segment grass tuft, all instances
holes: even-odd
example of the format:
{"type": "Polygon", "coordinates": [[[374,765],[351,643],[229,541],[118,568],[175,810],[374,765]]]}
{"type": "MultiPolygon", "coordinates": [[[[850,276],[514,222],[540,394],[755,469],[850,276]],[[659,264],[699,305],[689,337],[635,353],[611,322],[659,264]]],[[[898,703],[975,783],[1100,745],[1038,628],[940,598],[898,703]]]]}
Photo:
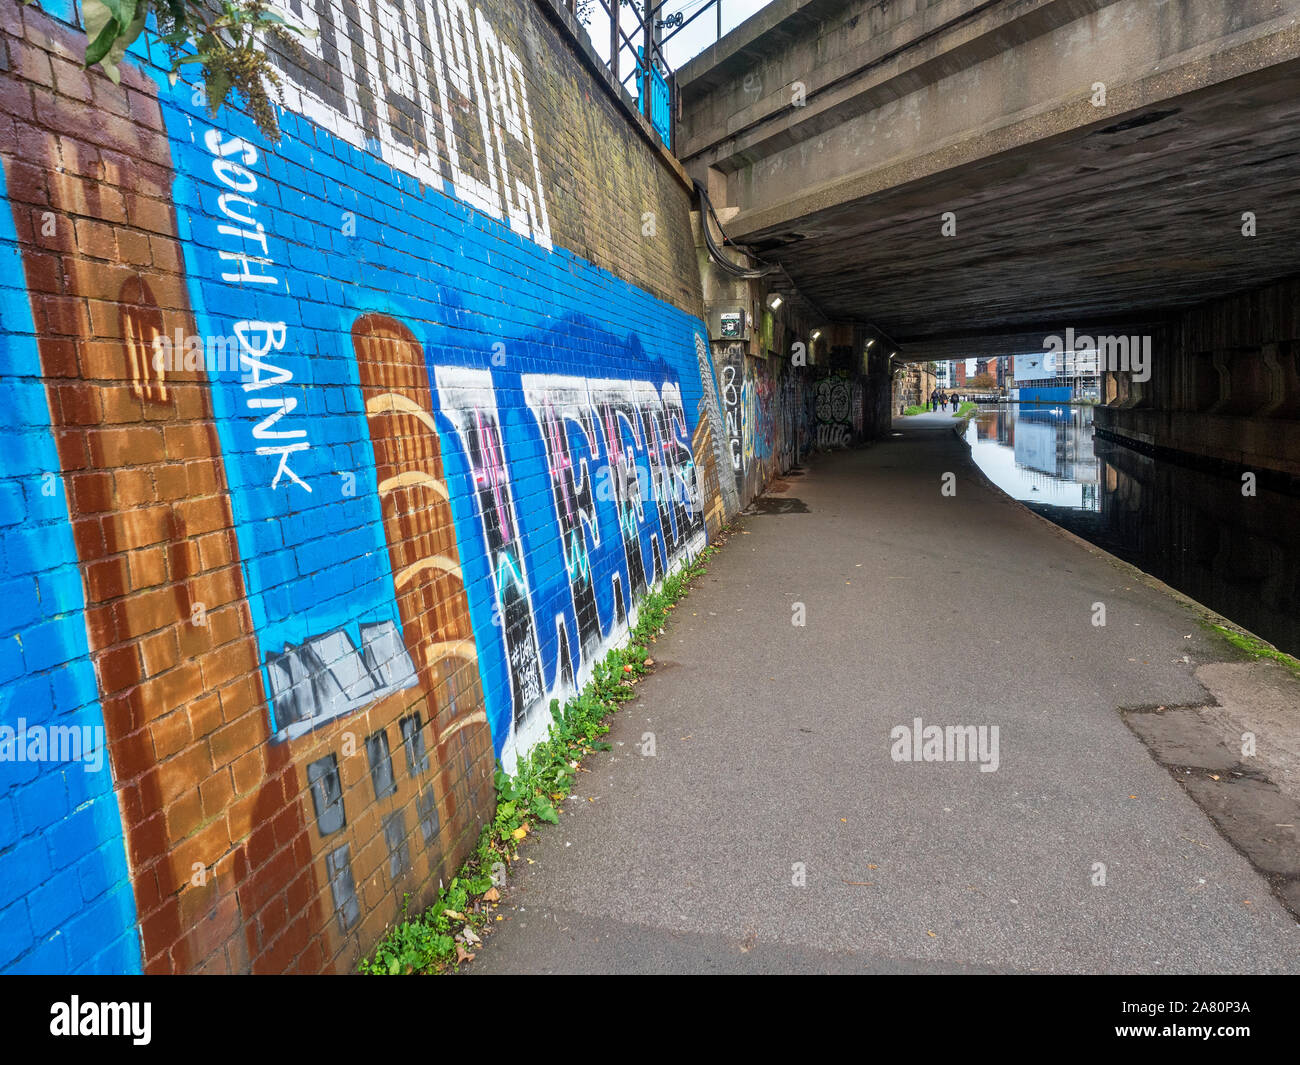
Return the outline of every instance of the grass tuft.
{"type": "Polygon", "coordinates": [[[614,648],[594,667],[592,679],[562,706],[552,699],[549,735],[522,758],[514,776],[507,775],[498,763],[495,776],[496,806],[492,820],[483,828],[476,849],[427,911],[394,925],[357,969],[367,975],[435,974],[451,971],[473,955],[492,921],[511,863],[517,859],[519,844],[541,823],[559,823],[558,805],[568,796],[582,759],[591,751],[611,749],[598,738],[610,731],[605,719],[633,696],[635,683],[653,669],[648,645],[654,643],[678,601],[688,593],[693,580],[707,571],[705,564],[725,541],[726,525],[717,540],[646,595],[639,607],[636,623],[623,646],[614,648]]]}
{"type": "Polygon", "coordinates": [[[1300,676],[1300,660],[1275,648],[1256,637],[1203,619],[1202,624],[1210,630],[1216,633],[1233,647],[1254,659],[1268,659],[1276,662],[1300,676]]]}

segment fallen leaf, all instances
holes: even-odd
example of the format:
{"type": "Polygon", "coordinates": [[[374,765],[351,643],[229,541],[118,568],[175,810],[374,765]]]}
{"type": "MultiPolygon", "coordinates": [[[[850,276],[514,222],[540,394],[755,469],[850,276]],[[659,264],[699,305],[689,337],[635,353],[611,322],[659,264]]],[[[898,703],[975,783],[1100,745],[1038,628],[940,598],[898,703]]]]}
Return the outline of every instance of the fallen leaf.
{"type": "Polygon", "coordinates": [[[521,826],[513,831],[512,836],[515,840],[522,840],[527,834],[527,826],[521,826]]]}
{"type": "Polygon", "coordinates": [[[937,938],[936,934],[931,931],[927,930],[926,934],[930,937],[933,938],[937,938]]]}
{"type": "Polygon", "coordinates": [[[480,944],[481,940],[468,925],[463,931],[463,936],[467,942],[475,944],[480,944]]]}
{"type": "Polygon", "coordinates": [[[493,887],[483,894],[483,900],[489,902],[498,902],[500,898],[499,890],[495,887],[493,887]]]}
{"type": "Polygon", "coordinates": [[[466,919],[463,914],[457,911],[449,909],[445,909],[442,911],[444,916],[447,916],[455,920],[465,921],[466,919]]]}
{"type": "Polygon", "coordinates": [[[457,955],[456,959],[458,963],[474,960],[475,955],[466,950],[463,944],[457,943],[457,955]]]}

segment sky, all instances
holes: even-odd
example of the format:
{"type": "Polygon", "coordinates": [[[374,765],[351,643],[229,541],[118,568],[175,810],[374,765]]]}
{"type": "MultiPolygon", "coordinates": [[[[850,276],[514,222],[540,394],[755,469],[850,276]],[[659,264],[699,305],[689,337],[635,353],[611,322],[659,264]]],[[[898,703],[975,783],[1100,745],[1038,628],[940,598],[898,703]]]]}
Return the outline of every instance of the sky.
{"type": "MultiPolygon", "coordinates": [[[[706,0],[662,0],[662,8],[655,17],[662,19],[680,12],[685,20],[707,4],[708,9],[671,39],[665,47],[665,56],[670,67],[675,70],[716,41],[718,24],[716,4],[706,0]]],[[[723,36],[765,6],[769,0],[718,0],[721,6],[723,36]]],[[[608,62],[609,44],[609,17],[600,3],[596,2],[587,26],[594,48],[601,57],[608,62]]],[[[638,42],[642,39],[632,10],[624,10],[620,27],[627,36],[638,42]]],[[[627,75],[635,64],[634,53],[625,44],[620,59],[620,75],[627,75]]],[[[671,32],[670,26],[663,29],[664,36],[671,32]]]]}

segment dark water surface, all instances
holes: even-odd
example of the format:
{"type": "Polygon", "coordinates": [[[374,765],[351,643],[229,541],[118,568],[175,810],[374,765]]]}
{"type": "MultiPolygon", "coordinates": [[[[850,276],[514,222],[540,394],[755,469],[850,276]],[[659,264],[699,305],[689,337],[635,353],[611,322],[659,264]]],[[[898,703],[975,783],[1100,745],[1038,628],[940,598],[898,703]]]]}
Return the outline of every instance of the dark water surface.
{"type": "Polygon", "coordinates": [[[1292,654],[1300,654],[1300,499],[1259,487],[1255,496],[1243,496],[1241,476],[1212,472],[1154,457],[1094,436],[1092,407],[1013,405],[983,411],[970,421],[966,437],[977,465],[996,486],[1068,530],[1135,565],[1292,654]]]}

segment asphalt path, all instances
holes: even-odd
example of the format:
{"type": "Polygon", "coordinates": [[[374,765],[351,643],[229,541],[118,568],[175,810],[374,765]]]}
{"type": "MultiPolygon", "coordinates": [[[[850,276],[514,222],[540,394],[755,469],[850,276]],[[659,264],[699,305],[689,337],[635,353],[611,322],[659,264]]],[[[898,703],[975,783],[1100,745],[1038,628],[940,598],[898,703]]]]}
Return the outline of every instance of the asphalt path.
{"type": "Polygon", "coordinates": [[[823,456],[778,484],[758,513],[746,515],[651,650],[657,668],[612,720],[612,752],[590,755],[559,820],[528,839],[503,898],[503,919],[468,972],[1300,972],[1300,930],[1263,880],[1121,720],[1120,708],[1204,703],[1195,667],[1227,657],[1185,604],[1058,531],[981,480],[946,414],[897,419],[892,437],[867,448],[823,456]],[[979,761],[900,761],[891,730],[924,725],[998,727],[997,771],[981,771],[979,761]],[[1105,603],[1106,626],[1093,625],[1095,603],[1105,603]]]}

